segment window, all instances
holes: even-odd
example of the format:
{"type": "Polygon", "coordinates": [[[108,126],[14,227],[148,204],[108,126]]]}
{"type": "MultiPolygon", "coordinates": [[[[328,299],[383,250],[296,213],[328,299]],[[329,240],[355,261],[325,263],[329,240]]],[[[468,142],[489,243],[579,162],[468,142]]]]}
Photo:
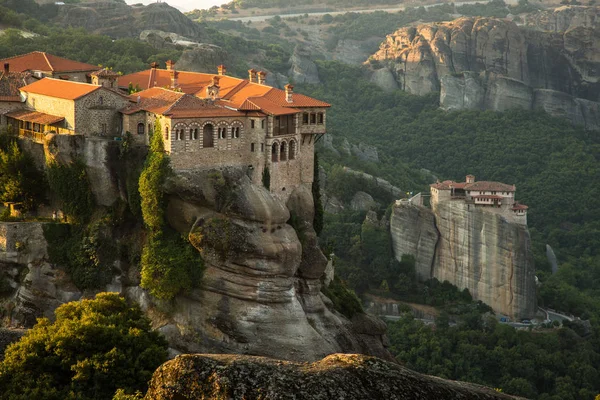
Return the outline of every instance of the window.
{"type": "Polygon", "coordinates": [[[165,127],[165,140],[169,140],[169,128],[167,127],[165,127]]]}
{"type": "Polygon", "coordinates": [[[264,129],[265,127],[266,122],[265,119],[262,119],[261,122],[261,128],[264,129]]]}
{"type": "Polygon", "coordinates": [[[261,152],[264,152],[264,143],[261,143],[261,152]]]}
{"type": "Polygon", "coordinates": [[[280,159],[281,161],[285,161],[287,158],[287,153],[286,142],[282,142],[280,146],[280,159]]]}
{"type": "Polygon", "coordinates": [[[324,122],[324,114],[322,113],[318,113],[317,116],[317,123],[319,124],[323,124],[324,122]]]}
{"type": "Polygon", "coordinates": [[[103,105],[103,98],[101,95],[99,98],[99,104],[102,105],[103,105]]]}
{"type": "Polygon", "coordinates": [[[233,127],[232,130],[232,138],[236,138],[236,139],[240,137],[240,128],[239,126],[237,127],[233,127]]]}
{"type": "Polygon", "coordinates": [[[305,125],[309,123],[309,114],[307,113],[303,113],[303,122],[301,122],[305,125]]]}
{"type": "Polygon", "coordinates": [[[106,123],[102,123],[101,127],[102,131],[102,133],[103,135],[107,133],[107,127],[106,123]]]}
{"type": "Polygon", "coordinates": [[[190,131],[190,140],[198,140],[198,128],[191,128],[190,131]]]}
{"type": "Polygon", "coordinates": [[[315,113],[311,113],[310,116],[310,124],[316,124],[316,115],[315,113]]]}
{"type": "Polygon", "coordinates": [[[144,130],[144,124],[142,123],[138,123],[137,128],[137,134],[142,135],[145,133],[144,130]]]}
{"type": "Polygon", "coordinates": [[[293,140],[291,140],[289,146],[289,158],[290,160],[294,160],[296,157],[295,158],[296,148],[296,142],[293,140]]]}
{"type": "Polygon", "coordinates": [[[203,129],[203,147],[207,148],[208,147],[214,147],[214,137],[213,139],[214,128],[212,124],[206,124],[203,129]]]}
{"type": "Polygon", "coordinates": [[[272,162],[276,162],[278,161],[278,157],[279,147],[278,143],[273,143],[272,148],[272,162]]]}
{"type": "Polygon", "coordinates": [[[255,120],[251,120],[251,128],[254,129],[255,127],[255,120]]]}
{"type": "Polygon", "coordinates": [[[255,143],[251,143],[251,152],[255,152],[255,143]]]}
{"type": "Polygon", "coordinates": [[[218,135],[219,139],[225,139],[227,136],[227,127],[219,127],[218,130],[218,135]]]}
{"type": "Polygon", "coordinates": [[[176,134],[175,136],[176,140],[184,140],[184,131],[186,131],[182,128],[176,130],[176,134]]]}
{"type": "MultiPolygon", "coordinates": [[[[148,134],[152,133],[152,129],[151,124],[148,123],[147,126],[148,134]]],[[[138,126],[138,130],[139,132],[139,128],[138,126]]]]}

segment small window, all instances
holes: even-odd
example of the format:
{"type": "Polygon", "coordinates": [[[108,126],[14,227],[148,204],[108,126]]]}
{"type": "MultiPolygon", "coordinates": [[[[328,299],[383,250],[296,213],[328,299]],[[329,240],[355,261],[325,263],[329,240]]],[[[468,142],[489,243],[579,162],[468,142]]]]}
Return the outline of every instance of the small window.
{"type": "Polygon", "coordinates": [[[217,129],[219,130],[218,131],[219,139],[226,139],[227,135],[227,128],[225,127],[221,127],[217,129]]]}
{"type": "Polygon", "coordinates": [[[99,98],[99,104],[102,105],[103,105],[103,98],[101,95],[99,98]]]}
{"type": "Polygon", "coordinates": [[[280,148],[280,159],[281,161],[285,161],[287,158],[287,153],[286,142],[282,142],[280,148]]]}
{"type": "Polygon", "coordinates": [[[169,128],[167,127],[165,127],[165,140],[169,140],[169,128]]]}
{"type": "Polygon", "coordinates": [[[316,115],[315,113],[311,113],[310,116],[310,124],[316,124],[316,115]]]}
{"type": "Polygon", "coordinates": [[[277,143],[273,143],[272,148],[272,162],[276,162],[278,161],[279,151],[279,146],[277,143]]]}
{"type": "Polygon", "coordinates": [[[240,127],[233,127],[232,130],[232,138],[236,138],[236,139],[240,137],[240,127]]]}
{"type": "Polygon", "coordinates": [[[317,123],[319,124],[323,124],[324,122],[324,114],[322,113],[318,113],[317,123]]]}
{"type": "Polygon", "coordinates": [[[264,152],[264,143],[261,143],[261,152],[264,152]]]}
{"type": "Polygon", "coordinates": [[[194,128],[190,129],[190,139],[193,140],[198,140],[198,128],[194,128]]]}
{"type": "Polygon", "coordinates": [[[309,123],[309,115],[308,113],[304,113],[303,116],[303,124],[305,125],[309,123]]]}
{"type": "MultiPolygon", "coordinates": [[[[147,125],[148,133],[149,135],[152,131],[151,124],[148,123],[147,125]]],[[[139,132],[139,127],[138,130],[139,132]]]]}
{"type": "Polygon", "coordinates": [[[145,133],[144,130],[144,124],[142,123],[138,123],[137,128],[137,132],[139,135],[143,135],[145,133]]]}
{"type": "Polygon", "coordinates": [[[251,128],[254,129],[255,127],[255,120],[251,120],[251,128]]]}
{"type": "Polygon", "coordinates": [[[261,122],[261,128],[264,129],[265,127],[265,119],[262,119],[261,122]]]}
{"type": "Polygon", "coordinates": [[[106,134],[107,132],[107,126],[104,122],[102,125],[102,134],[106,134]]]}
{"type": "Polygon", "coordinates": [[[255,152],[255,143],[251,143],[251,152],[255,152]]]}

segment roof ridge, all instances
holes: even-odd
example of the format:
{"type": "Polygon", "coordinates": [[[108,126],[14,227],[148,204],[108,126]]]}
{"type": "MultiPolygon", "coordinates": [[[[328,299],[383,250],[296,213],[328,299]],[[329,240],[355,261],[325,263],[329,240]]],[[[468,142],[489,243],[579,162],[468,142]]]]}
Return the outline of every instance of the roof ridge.
{"type": "Polygon", "coordinates": [[[45,53],[38,50],[34,51],[33,51],[23,54],[21,54],[9,57],[3,58],[3,60],[8,60],[20,57],[23,57],[31,54],[38,53],[45,53]]]}
{"type": "MultiPolygon", "coordinates": [[[[161,113],[164,115],[171,111],[177,104],[179,102],[188,94],[183,93],[183,95],[179,97],[176,101],[171,104],[171,106],[161,113]]],[[[177,93],[179,92],[174,92],[177,93]]]]}
{"type": "Polygon", "coordinates": [[[55,71],[54,70],[53,66],[49,60],[45,52],[41,52],[48,65],[49,66],[51,71],[55,71]]]}

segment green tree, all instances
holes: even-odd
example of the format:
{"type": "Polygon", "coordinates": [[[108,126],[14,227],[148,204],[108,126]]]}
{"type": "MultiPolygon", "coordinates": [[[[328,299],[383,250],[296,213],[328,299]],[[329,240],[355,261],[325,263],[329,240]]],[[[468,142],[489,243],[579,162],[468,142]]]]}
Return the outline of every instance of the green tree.
{"type": "Polygon", "coordinates": [[[47,185],[44,175],[35,165],[33,159],[26,153],[20,149],[16,141],[10,141],[4,149],[0,148],[0,201],[5,202],[9,202],[22,203],[25,210],[35,209],[39,202],[43,201],[45,197],[44,193],[47,185]]]}
{"type": "Polygon", "coordinates": [[[167,357],[167,341],[156,332],[151,330],[150,324],[137,306],[131,307],[115,293],[99,293],[95,299],[66,303],[55,310],[56,321],[52,323],[46,318],[39,319],[37,324],[20,340],[7,348],[4,361],[0,365],[0,385],[3,389],[1,397],[7,400],[30,399],[43,400],[76,399],[86,400],[111,398],[120,387],[129,394],[139,390],[144,391],[153,372],[167,357]]]}
{"type": "Polygon", "coordinates": [[[169,161],[168,157],[165,153],[162,135],[162,130],[160,122],[156,121],[154,131],[150,140],[150,147],[144,168],[140,176],[139,183],[139,190],[141,198],[141,204],[142,216],[145,224],[151,231],[156,232],[160,230],[164,225],[164,196],[161,188],[170,172],[169,161]]]}
{"type": "Polygon", "coordinates": [[[49,185],[51,190],[58,198],[62,204],[63,211],[77,223],[81,223],[87,220],[92,214],[95,202],[90,186],[89,178],[84,163],[78,159],[68,164],[61,164],[55,161],[50,162],[47,169],[47,174],[49,185]]]}

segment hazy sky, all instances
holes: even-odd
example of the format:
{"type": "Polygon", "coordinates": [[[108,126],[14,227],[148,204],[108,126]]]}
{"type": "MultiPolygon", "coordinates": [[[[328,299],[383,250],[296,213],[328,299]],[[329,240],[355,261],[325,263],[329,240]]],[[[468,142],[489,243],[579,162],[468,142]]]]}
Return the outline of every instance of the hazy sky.
{"type": "MultiPolygon", "coordinates": [[[[220,5],[229,2],[229,0],[168,0],[167,3],[172,6],[178,8],[183,11],[190,11],[194,9],[200,9],[209,8],[215,5],[220,5]]],[[[151,0],[125,0],[129,4],[141,3],[148,4],[156,2],[151,0]]]]}

